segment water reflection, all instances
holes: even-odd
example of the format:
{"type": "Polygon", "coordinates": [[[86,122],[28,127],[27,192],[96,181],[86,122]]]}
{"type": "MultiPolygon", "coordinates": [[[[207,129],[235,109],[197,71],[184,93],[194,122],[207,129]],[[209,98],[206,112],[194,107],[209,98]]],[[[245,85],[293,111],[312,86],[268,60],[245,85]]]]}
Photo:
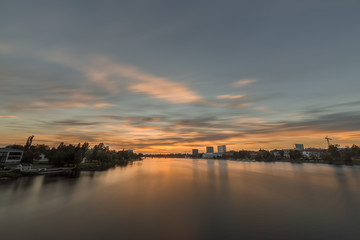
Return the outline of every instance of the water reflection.
{"type": "Polygon", "coordinates": [[[2,239],[97,239],[101,238],[112,239],[259,239],[356,239],[360,232],[356,225],[360,220],[360,188],[359,179],[360,169],[356,167],[338,167],[317,164],[257,163],[218,160],[188,159],[147,159],[127,166],[120,167],[101,172],[82,172],[78,178],[71,178],[40,176],[19,179],[15,181],[0,184],[0,222],[2,239]],[[20,225],[23,231],[17,231],[20,225]]]}

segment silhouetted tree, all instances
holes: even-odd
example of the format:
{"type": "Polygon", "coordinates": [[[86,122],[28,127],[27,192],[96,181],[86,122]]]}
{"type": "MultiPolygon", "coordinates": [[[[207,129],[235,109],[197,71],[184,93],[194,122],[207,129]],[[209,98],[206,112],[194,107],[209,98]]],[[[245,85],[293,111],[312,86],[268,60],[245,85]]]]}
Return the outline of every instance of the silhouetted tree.
{"type": "Polygon", "coordinates": [[[332,162],[336,161],[340,159],[340,154],[338,150],[339,145],[338,144],[332,145],[333,144],[329,145],[328,150],[327,159],[329,162],[330,163],[334,163],[332,162]]]}
{"type": "Polygon", "coordinates": [[[29,136],[26,143],[24,147],[24,150],[27,151],[30,147],[32,143],[34,136],[35,135],[30,135],[32,136],[29,136]]]}
{"type": "Polygon", "coordinates": [[[265,150],[259,150],[259,151],[255,156],[255,160],[260,161],[271,161],[275,160],[275,156],[270,152],[265,150]]]}

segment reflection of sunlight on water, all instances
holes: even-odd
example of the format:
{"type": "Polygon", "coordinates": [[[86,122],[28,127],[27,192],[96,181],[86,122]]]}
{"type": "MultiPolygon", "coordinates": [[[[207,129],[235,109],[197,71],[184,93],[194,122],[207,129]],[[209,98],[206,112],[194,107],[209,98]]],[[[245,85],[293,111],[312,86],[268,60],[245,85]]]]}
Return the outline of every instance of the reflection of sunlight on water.
{"type": "MultiPolygon", "coordinates": [[[[26,232],[33,231],[40,223],[46,237],[60,226],[67,231],[59,234],[58,239],[66,238],[66,234],[71,233],[73,237],[99,238],[110,232],[114,236],[130,239],[144,239],[153,236],[164,237],[168,239],[177,239],[232,238],[237,239],[241,238],[266,239],[270,234],[294,237],[294,232],[300,232],[309,238],[310,232],[303,231],[309,228],[320,229],[323,235],[317,235],[317,239],[332,237],[339,228],[330,226],[351,226],[360,220],[360,196],[359,179],[360,169],[356,167],[339,167],[317,164],[268,163],[194,159],[147,159],[122,168],[119,167],[101,172],[82,172],[79,178],[43,177],[24,178],[5,184],[0,184],[0,223],[5,229],[3,234],[15,234],[20,239],[25,237],[26,232]],[[25,228],[24,235],[14,229],[18,226],[25,228]],[[5,222],[1,217],[6,216],[5,222]]],[[[356,232],[358,228],[343,228],[356,232]]]]}

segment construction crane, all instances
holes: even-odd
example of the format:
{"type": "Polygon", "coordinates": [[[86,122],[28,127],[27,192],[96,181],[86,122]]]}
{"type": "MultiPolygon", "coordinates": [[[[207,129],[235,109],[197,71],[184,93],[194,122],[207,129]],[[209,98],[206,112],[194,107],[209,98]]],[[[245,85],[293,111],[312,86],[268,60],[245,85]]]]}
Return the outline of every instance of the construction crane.
{"type": "Polygon", "coordinates": [[[327,141],[329,147],[330,145],[330,140],[333,140],[327,136],[325,138],[327,141]]]}

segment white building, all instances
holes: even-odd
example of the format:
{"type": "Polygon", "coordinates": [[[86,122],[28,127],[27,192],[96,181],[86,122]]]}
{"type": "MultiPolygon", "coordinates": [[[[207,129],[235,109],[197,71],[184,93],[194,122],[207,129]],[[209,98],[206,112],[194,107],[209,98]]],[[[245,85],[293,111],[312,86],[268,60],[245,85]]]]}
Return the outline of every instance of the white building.
{"type": "Polygon", "coordinates": [[[305,149],[302,153],[305,159],[314,160],[319,160],[321,159],[323,154],[325,154],[326,150],[322,149],[308,148],[309,149],[305,149]]]}
{"type": "Polygon", "coordinates": [[[3,164],[19,164],[21,160],[23,155],[23,151],[21,150],[6,148],[0,148],[0,163],[3,164]]]}
{"type": "Polygon", "coordinates": [[[48,160],[50,159],[46,158],[45,154],[40,154],[39,158],[37,159],[33,159],[33,162],[43,163],[47,163],[50,161],[48,160]]]}
{"type": "Polygon", "coordinates": [[[32,164],[28,163],[21,163],[15,168],[21,171],[22,172],[26,171],[30,171],[34,169],[32,169],[32,164]]]}

